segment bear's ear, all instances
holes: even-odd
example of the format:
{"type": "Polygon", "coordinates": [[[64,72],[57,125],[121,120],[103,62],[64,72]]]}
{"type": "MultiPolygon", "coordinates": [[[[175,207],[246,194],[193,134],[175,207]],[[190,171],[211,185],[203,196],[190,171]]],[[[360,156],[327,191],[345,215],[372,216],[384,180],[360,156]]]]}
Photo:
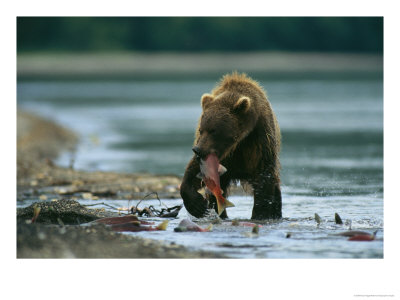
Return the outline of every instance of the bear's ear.
{"type": "Polygon", "coordinates": [[[208,93],[204,94],[203,94],[201,98],[201,103],[203,110],[214,100],[214,96],[210,94],[206,94],[208,93]]]}
{"type": "Polygon", "coordinates": [[[243,96],[244,97],[240,97],[238,101],[235,103],[233,108],[234,112],[239,113],[244,113],[248,111],[250,107],[251,103],[251,102],[250,98],[243,96]]]}

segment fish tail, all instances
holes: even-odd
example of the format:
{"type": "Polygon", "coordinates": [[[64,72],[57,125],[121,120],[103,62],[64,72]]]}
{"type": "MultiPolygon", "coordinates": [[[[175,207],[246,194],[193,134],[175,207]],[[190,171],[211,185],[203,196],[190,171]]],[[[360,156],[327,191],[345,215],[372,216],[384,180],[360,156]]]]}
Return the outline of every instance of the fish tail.
{"type": "Polygon", "coordinates": [[[38,217],[41,210],[41,207],[39,207],[36,205],[34,205],[33,212],[33,216],[31,222],[34,223],[38,217]]]}
{"type": "Polygon", "coordinates": [[[163,230],[165,231],[168,225],[169,221],[170,220],[166,220],[164,221],[155,228],[158,230],[163,230]]]}
{"type": "Polygon", "coordinates": [[[235,205],[231,202],[229,200],[225,199],[226,208],[227,207],[235,207],[235,205]]]}
{"type": "Polygon", "coordinates": [[[235,205],[231,202],[226,199],[221,195],[217,197],[217,203],[218,211],[218,215],[221,215],[223,211],[224,211],[226,207],[234,207],[235,205]]]}

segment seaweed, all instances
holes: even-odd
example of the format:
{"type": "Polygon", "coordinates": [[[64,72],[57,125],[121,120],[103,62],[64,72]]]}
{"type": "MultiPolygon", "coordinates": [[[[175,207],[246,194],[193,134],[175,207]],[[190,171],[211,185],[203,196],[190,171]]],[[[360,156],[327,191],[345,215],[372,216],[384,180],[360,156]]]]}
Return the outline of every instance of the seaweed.
{"type": "Polygon", "coordinates": [[[180,205],[175,206],[171,207],[167,207],[164,203],[162,203],[159,197],[157,192],[152,192],[143,197],[134,208],[133,205],[130,209],[130,213],[132,214],[136,214],[141,217],[145,216],[146,217],[151,217],[172,218],[176,218],[178,215],[180,210],[183,206],[182,204],[180,205]],[[165,206],[165,208],[157,209],[152,205],[142,208],[144,209],[139,209],[138,207],[141,202],[145,199],[151,195],[155,195],[158,200],[159,200],[160,204],[165,206]]]}

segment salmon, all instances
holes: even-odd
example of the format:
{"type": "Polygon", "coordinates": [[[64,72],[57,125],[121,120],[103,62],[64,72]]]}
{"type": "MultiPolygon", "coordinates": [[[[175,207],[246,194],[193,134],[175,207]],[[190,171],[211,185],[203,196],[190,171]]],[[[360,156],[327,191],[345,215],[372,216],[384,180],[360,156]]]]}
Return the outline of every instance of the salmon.
{"type": "Polygon", "coordinates": [[[342,225],[343,223],[342,219],[341,218],[338,213],[335,213],[335,223],[338,224],[342,225]]]}
{"type": "Polygon", "coordinates": [[[322,220],[320,216],[316,213],[315,212],[314,218],[315,216],[315,220],[319,226],[319,224],[320,224],[322,220]]]}
{"type": "Polygon", "coordinates": [[[111,225],[111,229],[114,231],[123,232],[130,232],[151,231],[157,231],[161,230],[165,231],[168,225],[169,220],[165,220],[156,227],[150,226],[141,226],[140,221],[124,223],[114,224],[111,225]]]}
{"type": "Polygon", "coordinates": [[[41,207],[40,207],[35,204],[33,208],[33,216],[31,220],[32,223],[34,223],[38,217],[41,210],[41,207]]]}
{"type": "Polygon", "coordinates": [[[375,240],[377,232],[378,231],[376,231],[371,234],[366,233],[365,235],[364,233],[360,234],[354,235],[348,238],[349,241],[371,241],[375,240]]]}
{"type": "Polygon", "coordinates": [[[369,235],[370,234],[366,235],[355,235],[351,237],[349,237],[348,241],[371,241],[375,239],[375,236],[373,235],[369,235]]]}
{"type": "Polygon", "coordinates": [[[363,231],[354,230],[350,230],[348,231],[342,232],[334,234],[333,235],[341,236],[350,237],[361,235],[370,235],[370,233],[363,231]]]}
{"type": "Polygon", "coordinates": [[[99,223],[108,225],[112,225],[130,223],[138,223],[141,225],[154,225],[154,222],[139,220],[137,216],[133,215],[126,215],[124,216],[116,217],[112,217],[102,218],[94,221],[94,223],[99,223]]]}
{"type": "Polygon", "coordinates": [[[177,232],[185,232],[189,231],[194,232],[207,232],[212,231],[212,229],[213,227],[211,223],[207,228],[202,228],[193,222],[187,219],[183,219],[179,224],[178,227],[174,228],[174,231],[177,232]]]}
{"type": "Polygon", "coordinates": [[[217,201],[218,213],[220,216],[227,207],[234,207],[235,205],[222,196],[222,191],[220,185],[220,176],[226,172],[226,168],[218,163],[219,161],[216,155],[213,153],[209,154],[205,160],[202,159],[200,163],[200,171],[201,171],[198,175],[203,181],[208,189],[209,189],[216,198],[217,201]]]}
{"type": "Polygon", "coordinates": [[[253,227],[251,232],[246,232],[243,234],[247,237],[253,238],[258,237],[259,233],[259,226],[255,224],[253,227]]]}

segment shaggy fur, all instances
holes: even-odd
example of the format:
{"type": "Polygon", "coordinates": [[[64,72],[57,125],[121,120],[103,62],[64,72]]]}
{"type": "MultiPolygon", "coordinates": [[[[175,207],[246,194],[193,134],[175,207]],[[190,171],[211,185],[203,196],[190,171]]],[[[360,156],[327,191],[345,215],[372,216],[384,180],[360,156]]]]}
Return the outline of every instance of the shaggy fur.
{"type": "MultiPolygon", "coordinates": [[[[280,177],[279,172],[280,130],[274,113],[264,91],[260,85],[245,74],[239,74],[235,72],[224,76],[219,84],[212,90],[211,94],[204,94],[201,99],[203,111],[198,124],[194,144],[195,154],[187,166],[181,187],[181,194],[187,211],[196,217],[201,217],[205,215],[208,208],[216,208],[216,202],[213,196],[206,200],[198,191],[201,187],[201,180],[195,176],[200,172],[199,163],[199,158],[204,158],[211,153],[216,153],[221,163],[229,171],[220,177],[221,187],[225,196],[230,183],[238,180],[249,183],[253,187],[254,197],[254,205],[251,219],[281,218],[281,206],[280,177]]],[[[227,217],[226,210],[221,217],[227,217]]]]}

